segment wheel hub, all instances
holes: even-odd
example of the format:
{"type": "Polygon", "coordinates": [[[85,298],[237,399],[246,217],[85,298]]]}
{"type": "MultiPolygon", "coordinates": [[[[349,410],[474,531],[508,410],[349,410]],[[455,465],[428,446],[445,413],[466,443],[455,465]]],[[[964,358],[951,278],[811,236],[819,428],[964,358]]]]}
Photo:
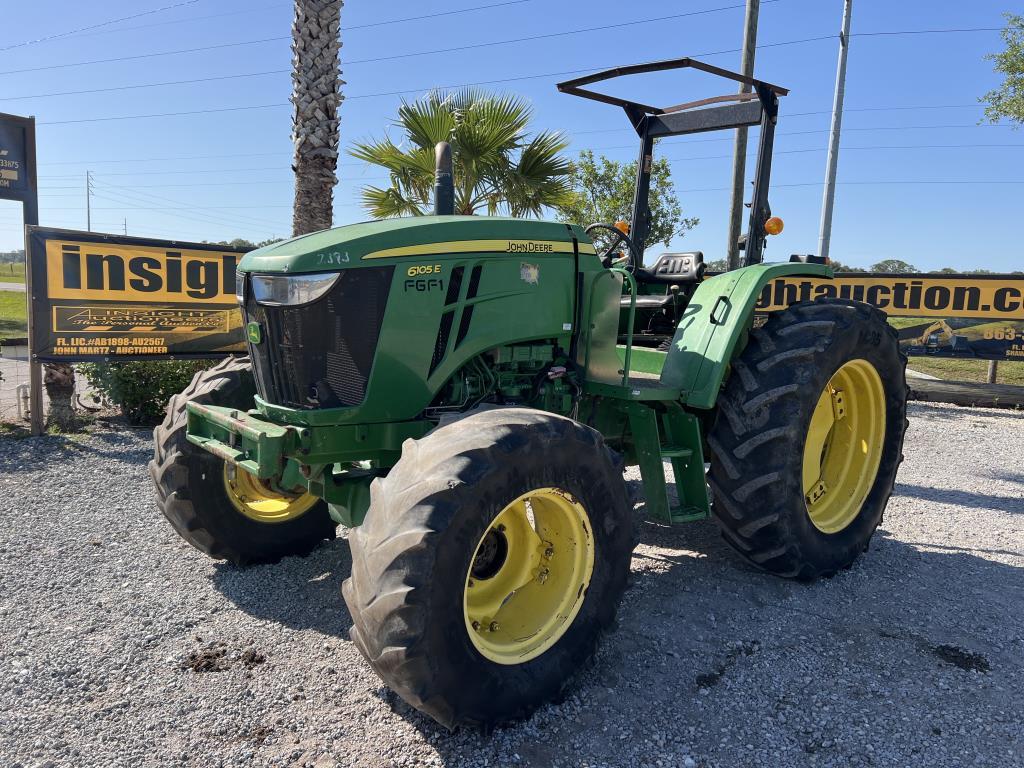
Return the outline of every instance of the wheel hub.
{"type": "Polygon", "coordinates": [[[886,430],[885,393],[880,376],[874,366],[865,359],[849,360],[839,368],[826,385],[820,396],[809,423],[805,440],[802,475],[804,496],[808,514],[813,524],[824,533],[837,533],[851,524],[859,513],[877,475],[886,430]]]}
{"type": "Polygon", "coordinates": [[[486,580],[494,577],[500,570],[505,563],[508,553],[508,542],[503,529],[493,528],[488,531],[481,542],[474,558],[471,573],[473,580],[486,580]]]}
{"type": "Polygon", "coordinates": [[[286,493],[275,490],[245,470],[237,469],[225,462],[223,478],[226,495],[236,510],[245,516],[259,523],[277,523],[286,522],[297,518],[309,511],[318,502],[318,497],[303,489],[297,489],[292,493],[286,493]]]}
{"type": "Polygon", "coordinates": [[[478,543],[469,566],[464,593],[464,614],[467,631],[476,649],[489,660],[502,664],[519,664],[543,654],[567,631],[582,605],[593,572],[595,549],[589,518],[584,507],[570,494],[558,488],[540,488],[519,497],[505,507],[494,519],[478,543]]]}

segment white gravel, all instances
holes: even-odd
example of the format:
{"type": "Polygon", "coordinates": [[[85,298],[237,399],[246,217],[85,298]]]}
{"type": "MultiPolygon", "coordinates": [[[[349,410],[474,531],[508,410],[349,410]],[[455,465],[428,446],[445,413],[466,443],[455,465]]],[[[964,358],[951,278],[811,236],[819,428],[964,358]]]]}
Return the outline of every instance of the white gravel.
{"type": "Polygon", "coordinates": [[[646,523],[633,563],[636,579],[620,611],[621,624],[571,697],[517,726],[490,734],[447,733],[394,698],[370,671],[347,638],[349,620],[338,590],[351,565],[342,539],[305,558],[244,570],[210,561],[181,541],[156,511],[144,466],[151,452],[147,432],[99,432],[85,438],[0,439],[0,698],[0,766],[398,766],[425,765],[470,766],[1023,766],[1024,760],[1024,414],[921,404],[913,406],[900,482],[873,548],[851,571],[809,587],[761,575],[731,556],[708,522],[671,529],[646,523]]]}

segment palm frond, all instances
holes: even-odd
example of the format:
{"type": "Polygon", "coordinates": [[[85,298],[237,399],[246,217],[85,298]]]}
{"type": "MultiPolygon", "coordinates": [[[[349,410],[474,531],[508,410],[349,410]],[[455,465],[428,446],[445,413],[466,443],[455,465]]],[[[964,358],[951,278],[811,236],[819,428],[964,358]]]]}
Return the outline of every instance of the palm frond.
{"type": "Polygon", "coordinates": [[[362,205],[374,219],[392,218],[403,216],[419,216],[424,215],[425,203],[405,197],[399,190],[394,188],[385,189],[369,186],[361,190],[362,205]]]}
{"type": "Polygon", "coordinates": [[[451,107],[444,95],[437,92],[432,92],[426,97],[410,103],[404,101],[400,107],[397,124],[404,129],[410,141],[417,146],[433,148],[440,141],[450,141],[456,125],[456,119],[451,107]]]}

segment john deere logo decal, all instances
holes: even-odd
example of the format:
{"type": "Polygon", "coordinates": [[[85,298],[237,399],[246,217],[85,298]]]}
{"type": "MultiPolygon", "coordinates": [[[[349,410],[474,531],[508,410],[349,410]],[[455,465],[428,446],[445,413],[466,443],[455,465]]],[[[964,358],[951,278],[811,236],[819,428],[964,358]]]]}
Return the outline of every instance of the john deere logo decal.
{"type": "Polygon", "coordinates": [[[253,322],[249,322],[246,327],[246,333],[248,341],[253,344],[256,345],[260,344],[262,340],[262,333],[260,323],[253,322]]]}

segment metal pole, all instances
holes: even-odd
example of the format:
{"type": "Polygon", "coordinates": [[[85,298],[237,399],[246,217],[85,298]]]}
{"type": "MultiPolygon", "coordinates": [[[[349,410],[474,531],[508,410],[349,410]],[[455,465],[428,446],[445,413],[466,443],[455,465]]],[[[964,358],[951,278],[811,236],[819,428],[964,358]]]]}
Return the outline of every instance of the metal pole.
{"type": "MultiPolygon", "coordinates": [[[[744,197],[745,163],[747,151],[747,127],[736,128],[733,163],[732,198],[731,205],[727,249],[728,270],[737,269],[740,265],[738,244],[741,232],[744,197]]],[[[759,8],[759,0],[747,0],[745,14],[745,25],[741,65],[741,74],[752,78],[754,65],[759,8]]],[[[745,83],[740,85],[739,92],[748,94],[752,88],[745,83]]]]}
{"type": "Polygon", "coordinates": [[[30,259],[31,242],[28,236],[28,226],[37,226],[39,222],[35,125],[35,116],[29,118],[26,128],[26,155],[29,182],[31,193],[23,200],[24,239],[26,295],[28,301],[27,328],[29,339],[29,397],[30,433],[34,436],[41,436],[44,430],[43,377],[43,366],[35,357],[33,344],[34,332],[34,295],[36,290],[46,290],[34,284],[30,259]]]}
{"type": "Polygon", "coordinates": [[[824,258],[829,256],[837,168],[845,87],[852,7],[852,0],[844,0],[842,28],[840,35],[840,48],[826,168],[826,176],[821,218],[819,241],[819,255],[824,258]]]}
{"type": "Polygon", "coordinates": [[[87,214],[87,231],[91,232],[91,172],[87,170],[86,175],[86,192],[87,214]]]}
{"type": "Polygon", "coordinates": [[[988,367],[986,381],[991,384],[997,383],[997,376],[998,360],[990,360],[988,363],[988,367]]]}

